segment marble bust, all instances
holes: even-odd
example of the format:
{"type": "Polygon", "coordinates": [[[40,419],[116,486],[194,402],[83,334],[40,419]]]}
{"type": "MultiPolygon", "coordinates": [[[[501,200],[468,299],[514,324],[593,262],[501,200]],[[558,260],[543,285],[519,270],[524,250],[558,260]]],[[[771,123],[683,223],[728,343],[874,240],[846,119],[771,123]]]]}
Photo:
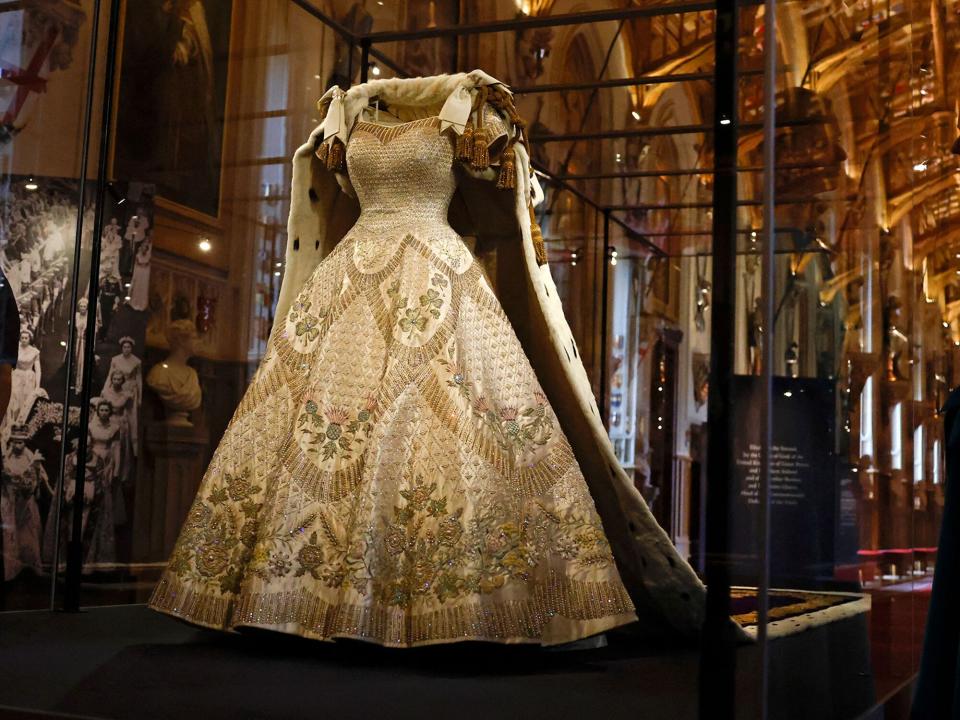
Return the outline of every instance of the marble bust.
{"type": "Polygon", "coordinates": [[[170,355],[161,362],[153,366],[146,378],[147,384],[160,398],[164,405],[166,414],[166,423],[173,426],[192,427],[187,413],[201,407],[202,393],[197,373],[187,362],[194,352],[194,345],[198,335],[193,323],[188,319],[173,321],[168,329],[167,336],[170,348],[170,355]]]}

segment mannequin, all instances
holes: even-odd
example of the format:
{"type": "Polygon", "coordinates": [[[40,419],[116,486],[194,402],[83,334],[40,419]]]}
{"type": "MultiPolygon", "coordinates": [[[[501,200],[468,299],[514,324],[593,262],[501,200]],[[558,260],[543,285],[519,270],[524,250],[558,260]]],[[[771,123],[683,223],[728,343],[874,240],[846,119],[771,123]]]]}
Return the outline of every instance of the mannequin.
{"type": "Polygon", "coordinates": [[[552,279],[533,207],[543,196],[530,167],[524,120],[518,116],[508,88],[481,71],[458,75],[369,82],[345,92],[335,87],[319,101],[324,121],[295,155],[286,269],[268,352],[213,459],[173,557],[150,603],[156,610],[222,629],[251,625],[320,638],[358,637],[400,647],[461,639],[558,644],[639,619],[641,630],[692,640],[701,626],[704,589],[655,520],[615,458],[552,279]],[[461,237],[470,235],[497,257],[497,277],[489,281],[461,237]],[[302,532],[283,523],[302,512],[302,532]],[[273,537],[296,538],[283,547],[273,537]],[[369,527],[362,539],[352,528],[369,527]]]}

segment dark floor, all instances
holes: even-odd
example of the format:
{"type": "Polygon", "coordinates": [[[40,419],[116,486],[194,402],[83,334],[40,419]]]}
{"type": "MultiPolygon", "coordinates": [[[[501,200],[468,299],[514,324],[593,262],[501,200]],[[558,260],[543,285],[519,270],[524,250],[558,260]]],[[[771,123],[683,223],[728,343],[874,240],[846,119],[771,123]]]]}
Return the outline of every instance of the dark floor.
{"type": "MultiPolygon", "coordinates": [[[[358,642],[321,643],[268,634],[228,635],[195,629],[138,606],[94,609],[77,615],[37,612],[0,614],[0,719],[46,717],[53,715],[4,714],[3,707],[99,718],[256,718],[335,717],[339,720],[382,717],[439,720],[445,718],[630,718],[682,720],[696,717],[697,655],[694,651],[641,650],[632,639],[614,635],[605,649],[548,651],[537,648],[468,644],[392,651],[358,642]]],[[[873,698],[867,653],[854,648],[859,631],[856,621],[839,634],[812,632],[779,647],[770,683],[776,695],[771,718],[853,718],[868,709],[873,698]]],[[[756,648],[743,647],[738,658],[739,705],[745,718],[753,716],[756,648]]]]}

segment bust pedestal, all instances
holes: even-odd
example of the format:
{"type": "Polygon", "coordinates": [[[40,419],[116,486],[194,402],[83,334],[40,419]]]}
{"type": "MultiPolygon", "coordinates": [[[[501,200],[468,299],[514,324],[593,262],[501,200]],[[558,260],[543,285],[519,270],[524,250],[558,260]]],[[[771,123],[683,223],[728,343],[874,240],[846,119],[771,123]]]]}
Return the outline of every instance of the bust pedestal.
{"type": "Polygon", "coordinates": [[[136,538],[134,544],[134,556],[141,562],[167,561],[196,494],[205,469],[205,462],[209,441],[206,431],[193,425],[175,425],[165,422],[154,422],[147,425],[145,434],[146,464],[152,471],[141,476],[146,482],[138,489],[135,513],[136,538]]]}

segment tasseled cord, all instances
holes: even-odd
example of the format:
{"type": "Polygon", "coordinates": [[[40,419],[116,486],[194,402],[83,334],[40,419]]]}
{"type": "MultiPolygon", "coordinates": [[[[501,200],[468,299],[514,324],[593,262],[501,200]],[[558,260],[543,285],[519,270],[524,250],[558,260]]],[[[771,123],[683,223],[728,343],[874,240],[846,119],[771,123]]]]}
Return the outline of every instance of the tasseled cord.
{"type": "Polygon", "coordinates": [[[476,111],[476,129],[473,136],[472,166],[478,170],[485,170],[490,166],[489,149],[489,139],[487,129],[484,125],[485,106],[488,98],[489,91],[487,86],[482,86],[477,94],[476,111]]]}
{"type": "MultiPolygon", "coordinates": [[[[345,155],[345,148],[342,141],[336,137],[329,141],[321,141],[315,152],[316,156],[325,167],[329,170],[337,172],[345,172],[346,168],[345,155]]],[[[320,112],[322,122],[325,117],[329,108],[329,103],[322,104],[318,102],[318,109],[320,112]]]]}
{"type": "Polygon", "coordinates": [[[345,149],[343,143],[338,138],[334,138],[329,142],[325,141],[321,142],[315,153],[316,157],[323,163],[327,170],[338,172],[343,172],[346,170],[345,157],[345,149]]]}
{"type": "Polygon", "coordinates": [[[499,189],[514,189],[516,185],[515,158],[515,151],[513,147],[517,139],[513,138],[508,143],[506,147],[501,154],[500,161],[500,168],[496,186],[499,189]]]}
{"type": "MultiPolygon", "coordinates": [[[[528,156],[530,151],[526,135],[526,124],[517,111],[512,96],[501,88],[495,86],[489,89],[488,97],[483,98],[507,116],[513,126],[514,132],[500,156],[500,170],[497,182],[497,189],[516,189],[516,153],[514,146],[518,142],[527,150],[528,156]]],[[[547,264],[547,254],[541,230],[535,216],[533,205],[529,203],[528,208],[531,236],[537,264],[541,266],[547,264]]]]}
{"type": "Polygon", "coordinates": [[[457,159],[464,163],[468,163],[472,161],[473,153],[473,139],[474,133],[472,120],[468,118],[463,133],[458,136],[456,143],[456,151],[457,159]]]}

